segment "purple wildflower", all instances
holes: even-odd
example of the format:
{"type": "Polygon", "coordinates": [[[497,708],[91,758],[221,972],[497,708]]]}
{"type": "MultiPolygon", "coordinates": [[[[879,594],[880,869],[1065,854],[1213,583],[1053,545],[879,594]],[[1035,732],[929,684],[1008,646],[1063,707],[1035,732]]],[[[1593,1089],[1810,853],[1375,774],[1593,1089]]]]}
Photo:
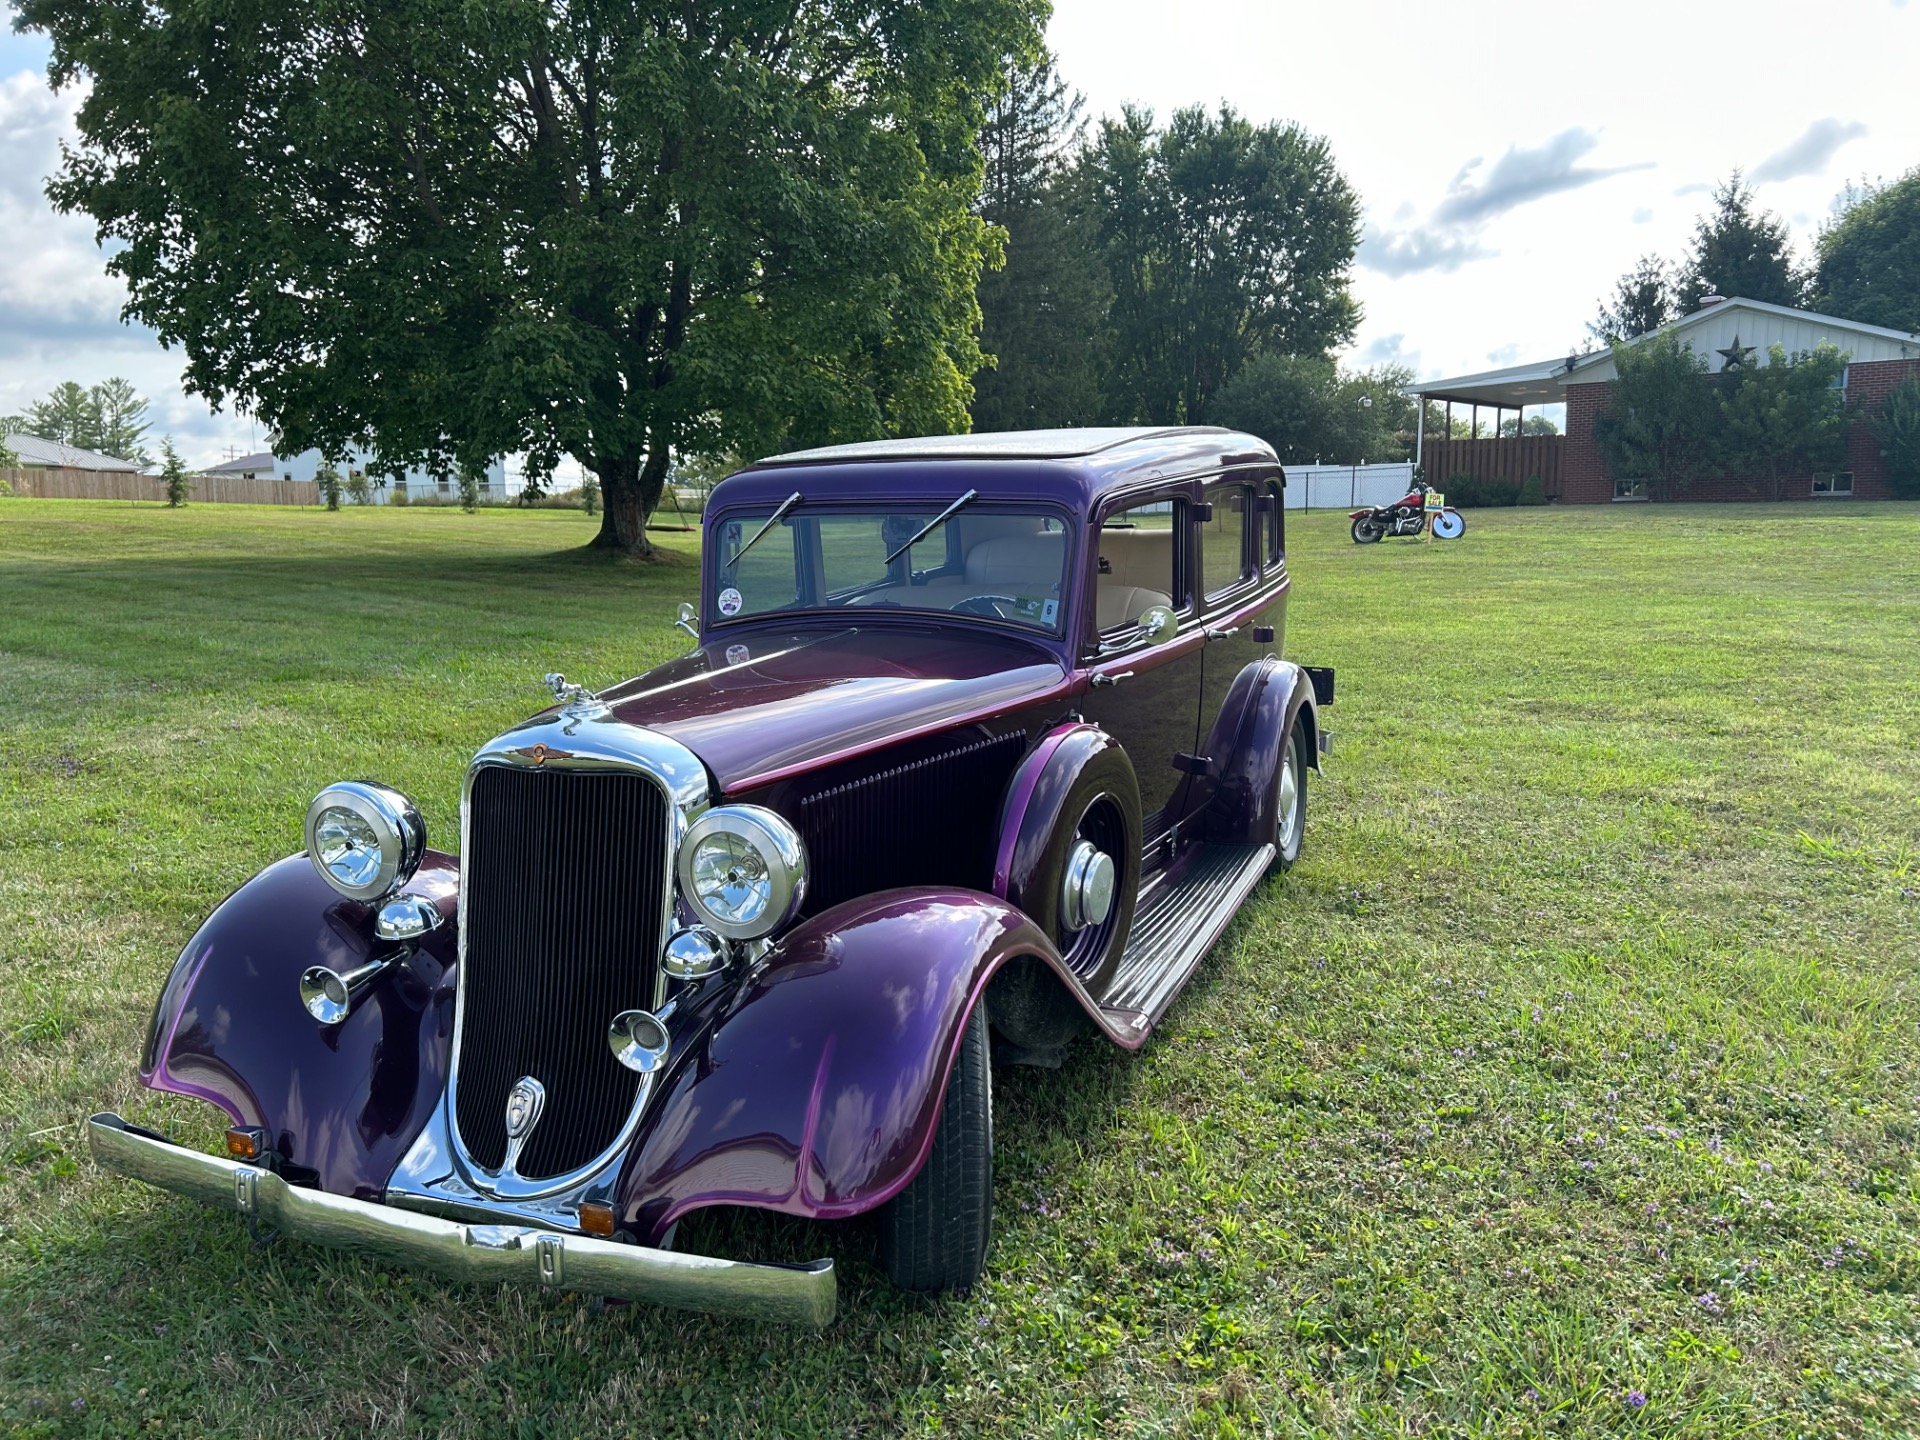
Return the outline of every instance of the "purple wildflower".
{"type": "Polygon", "coordinates": [[[1647,1404],[1647,1396],[1642,1392],[1636,1389],[1628,1392],[1624,1402],[1636,1410],[1643,1407],[1647,1404]]]}

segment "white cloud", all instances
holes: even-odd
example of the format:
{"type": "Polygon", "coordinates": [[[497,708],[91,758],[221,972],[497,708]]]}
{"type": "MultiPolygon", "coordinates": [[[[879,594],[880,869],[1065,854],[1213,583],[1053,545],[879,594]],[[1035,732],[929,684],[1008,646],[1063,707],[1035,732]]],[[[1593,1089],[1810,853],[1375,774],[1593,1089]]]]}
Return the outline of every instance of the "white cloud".
{"type": "Polygon", "coordinates": [[[1650,222],[1654,216],[1654,211],[1649,207],[1639,207],[1634,210],[1631,217],[1632,221],[1635,225],[1643,225],[1650,222]]]}
{"type": "Polygon", "coordinates": [[[1471,183],[1483,161],[1477,156],[1461,168],[1450,185],[1448,195],[1435,212],[1435,219],[1445,225],[1469,225],[1479,223],[1550,195],[1580,188],[1632,170],[1652,168],[1652,161],[1598,168],[1577,163],[1599,145],[1599,136],[1594,130],[1575,127],[1564,130],[1537,147],[1510,146],[1478,185],[1471,183]]]}

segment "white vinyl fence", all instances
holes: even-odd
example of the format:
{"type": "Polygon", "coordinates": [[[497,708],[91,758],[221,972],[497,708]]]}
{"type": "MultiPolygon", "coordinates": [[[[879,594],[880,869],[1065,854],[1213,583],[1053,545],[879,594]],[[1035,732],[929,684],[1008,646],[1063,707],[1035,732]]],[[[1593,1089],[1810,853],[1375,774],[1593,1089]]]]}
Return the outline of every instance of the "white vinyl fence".
{"type": "Polygon", "coordinates": [[[1402,498],[1413,489],[1413,465],[1409,462],[1346,466],[1289,463],[1283,467],[1286,477],[1285,502],[1288,509],[1311,510],[1331,509],[1348,510],[1389,504],[1402,498]]]}

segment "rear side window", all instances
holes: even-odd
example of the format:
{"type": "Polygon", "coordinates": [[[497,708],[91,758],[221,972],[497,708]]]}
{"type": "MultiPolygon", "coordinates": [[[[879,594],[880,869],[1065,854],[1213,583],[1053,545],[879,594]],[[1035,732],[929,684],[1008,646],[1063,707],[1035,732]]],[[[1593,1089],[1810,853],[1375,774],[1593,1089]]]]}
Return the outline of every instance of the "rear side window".
{"type": "Polygon", "coordinates": [[[1202,499],[1211,507],[1211,514],[1201,527],[1201,552],[1206,594],[1210,597],[1230,591],[1245,582],[1254,572],[1251,541],[1257,526],[1252,490],[1242,483],[1207,486],[1202,499]]]}
{"type": "Polygon", "coordinates": [[[1262,496],[1262,507],[1265,512],[1265,559],[1270,564],[1282,560],[1285,552],[1284,520],[1285,510],[1283,486],[1278,482],[1268,482],[1262,496]]]}

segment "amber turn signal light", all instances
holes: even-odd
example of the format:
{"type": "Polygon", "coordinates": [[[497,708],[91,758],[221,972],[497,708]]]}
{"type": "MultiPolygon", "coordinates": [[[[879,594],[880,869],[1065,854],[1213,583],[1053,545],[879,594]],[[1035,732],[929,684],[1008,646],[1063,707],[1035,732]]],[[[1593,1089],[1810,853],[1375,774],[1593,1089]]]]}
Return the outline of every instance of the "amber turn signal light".
{"type": "Polygon", "coordinates": [[[580,1227],[586,1234],[610,1238],[615,1232],[615,1216],[612,1206],[599,1202],[586,1202],[579,1207],[577,1219],[580,1227]]]}
{"type": "Polygon", "coordinates": [[[228,1155],[238,1159],[253,1160],[262,1158],[267,1150],[265,1129],[257,1127],[229,1128],[224,1135],[228,1155]]]}

